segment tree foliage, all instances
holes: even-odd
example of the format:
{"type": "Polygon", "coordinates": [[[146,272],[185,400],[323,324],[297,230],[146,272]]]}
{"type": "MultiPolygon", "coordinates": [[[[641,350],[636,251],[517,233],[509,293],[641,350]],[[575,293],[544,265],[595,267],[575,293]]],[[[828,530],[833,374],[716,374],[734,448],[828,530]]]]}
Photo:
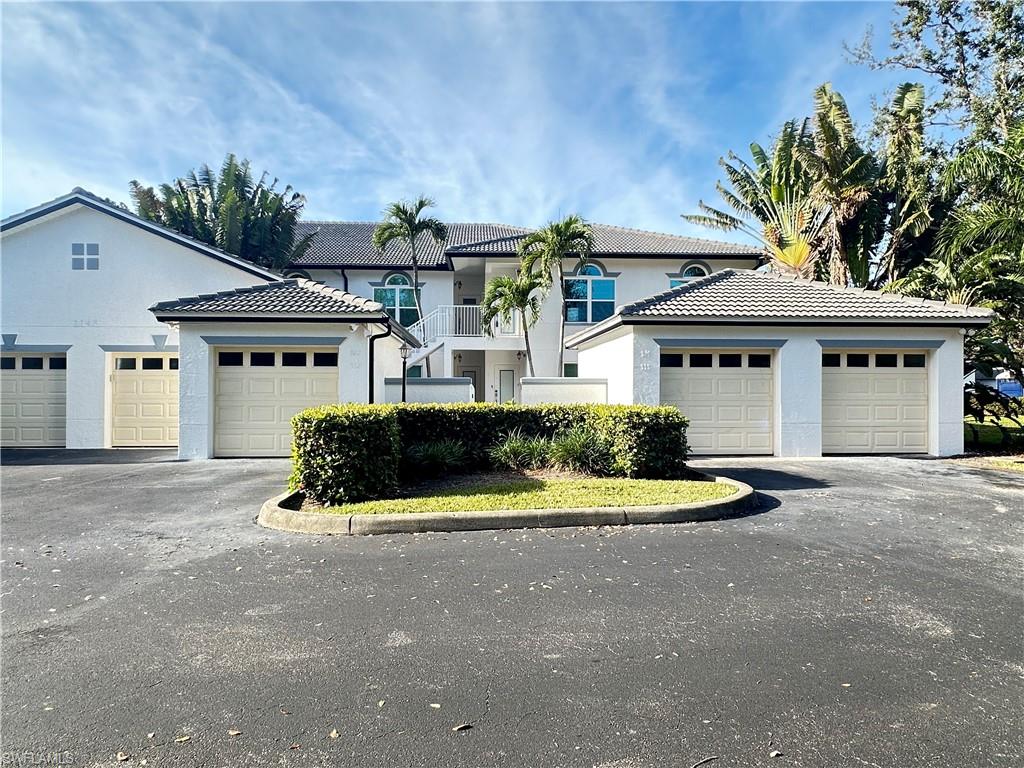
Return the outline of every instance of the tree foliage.
{"type": "Polygon", "coordinates": [[[144,186],[134,179],[130,183],[130,194],[138,215],[263,267],[281,270],[308,250],[313,235],[296,238],[296,227],[306,200],[288,185],[281,191],[276,190],[277,178],[268,184],[266,172],[255,182],[248,162],[228,153],[218,174],[205,165],[183,177],[155,188],[144,186]]]}
{"type": "Polygon", "coordinates": [[[536,376],[532,353],[529,331],[539,320],[541,309],[541,300],[539,294],[543,288],[543,281],[540,276],[532,272],[521,270],[516,276],[500,275],[493,278],[487,283],[482,301],[481,324],[484,332],[488,335],[493,335],[493,323],[497,320],[509,324],[517,315],[522,326],[530,376],[536,376]]]}

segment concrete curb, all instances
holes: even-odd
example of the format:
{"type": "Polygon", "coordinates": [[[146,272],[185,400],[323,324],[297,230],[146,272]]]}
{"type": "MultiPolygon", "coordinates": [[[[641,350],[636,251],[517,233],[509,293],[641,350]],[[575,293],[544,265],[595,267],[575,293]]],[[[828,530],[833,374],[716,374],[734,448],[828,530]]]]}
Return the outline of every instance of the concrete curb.
{"type": "Polygon", "coordinates": [[[283,531],[314,534],[361,535],[507,529],[696,522],[721,519],[747,512],[757,504],[752,486],[726,477],[716,477],[694,472],[702,479],[730,485],[737,489],[736,493],[723,499],[674,505],[554,509],[474,511],[469,512],[362,515],[333,515],[290,509],[301,497],[300,492],[288,492],[273,498],[263,504],[256,522],[265,527],[283,531]]]}

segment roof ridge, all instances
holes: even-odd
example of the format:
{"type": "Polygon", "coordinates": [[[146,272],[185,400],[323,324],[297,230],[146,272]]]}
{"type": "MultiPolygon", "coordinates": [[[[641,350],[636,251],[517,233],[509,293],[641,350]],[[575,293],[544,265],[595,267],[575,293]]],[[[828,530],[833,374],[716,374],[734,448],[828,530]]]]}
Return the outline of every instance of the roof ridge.
{"type": "Polygon", "coordinates": [[[653,304],[658,300],[664,299],[674,295],[680,296],[701,287],[721,280],[731,275],[741,272],[746,272],[752,270],[739,270],[732,268],[725,268],[700,277],[688,280],[677,286],[621,307],[617,312],[635,311],[641,309],[646,305],[653,304]]]}

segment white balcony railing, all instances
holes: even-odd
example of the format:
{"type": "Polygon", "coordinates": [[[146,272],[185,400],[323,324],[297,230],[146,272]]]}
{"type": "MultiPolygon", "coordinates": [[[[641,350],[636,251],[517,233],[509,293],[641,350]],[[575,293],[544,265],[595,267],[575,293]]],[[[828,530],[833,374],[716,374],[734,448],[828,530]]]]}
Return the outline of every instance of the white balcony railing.
{"type": "MultiPolygon", "coordinates": [[[[481,307],[477,305],[440,305],[419,321],[409,326],[407,330],[417,337],[425,345],[439,338],[450,337],[484,337],[481,318],[481,307]]],[[[495,321],[492,325],[494,337],[522,336],[518,315],[510,323],[506,324],[495,321]]]]}

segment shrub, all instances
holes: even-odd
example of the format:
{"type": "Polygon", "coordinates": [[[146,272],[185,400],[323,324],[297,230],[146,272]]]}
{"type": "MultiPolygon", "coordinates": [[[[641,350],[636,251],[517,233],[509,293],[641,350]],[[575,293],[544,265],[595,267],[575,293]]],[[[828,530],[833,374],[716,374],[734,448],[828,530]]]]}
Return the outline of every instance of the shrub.
{"type": "Polygon", "coordinates": [[[301,489],[311,499],[326,504],[335,504],[387,497],[397,488],[401,443],[395,406],[331,405],[307,409],[292,418],[293,438],[292,442],[293,470],[289,486],[301,489]]]}
{"type": "Polygon", "coordinates": [[[492,464],[497,468],[517,470],[528,469],[539,469],[548,466],[549,455],[551,448],[551,440],[538,436],[526,436],[521,429],[517,428],[490,449],[489,453],[492,464]]]}
{"type": "Polygon", "coordinates": [[[448,473],[461,471],[466,464],[467,457],[465,448],[459,440],[442,440],[416,444],[409,447],[405,453],[406,465],[406,472],[416,473],[420,476],[436,476],[448,473]]]}
{"type": "MultiPolygon", "coordinates": [[[[299,413],[293,420],[293,487],[301,488],[313,500],[330,505],[384,497],[395,491],[404,446],[407,466],[416,460],[408,454],[416,445],[422,458],[424,445],[457,442],[463,447],[463,470],[487,469],[503,452],[492,450],[513,436],[532,441],[527,449],[519,445],[515,462],[540,462],[540,454],[557,434],[579,428],[589,430],[595,444],[601,443],[609,455],[606,473],[619,476],[657,479],[678,477],[683,473],[686,454],[686,419],[676,408],[626,405],[550,405],[528,406],[509,404],[461,403],[453,404],[341,405],[318,407],[299,413]]],[[[431,462],[440,462],[439,448],[427,449],[431,462]]]]}
{"type": "Polygon", "coordinates": [[[595,429],[587,425],[579,424],[557,435],[551,442],[550,457],[550,464],[559,469],[598,475],[605,475],[609,473],[613,464],[609,442],[595,429]]]}

